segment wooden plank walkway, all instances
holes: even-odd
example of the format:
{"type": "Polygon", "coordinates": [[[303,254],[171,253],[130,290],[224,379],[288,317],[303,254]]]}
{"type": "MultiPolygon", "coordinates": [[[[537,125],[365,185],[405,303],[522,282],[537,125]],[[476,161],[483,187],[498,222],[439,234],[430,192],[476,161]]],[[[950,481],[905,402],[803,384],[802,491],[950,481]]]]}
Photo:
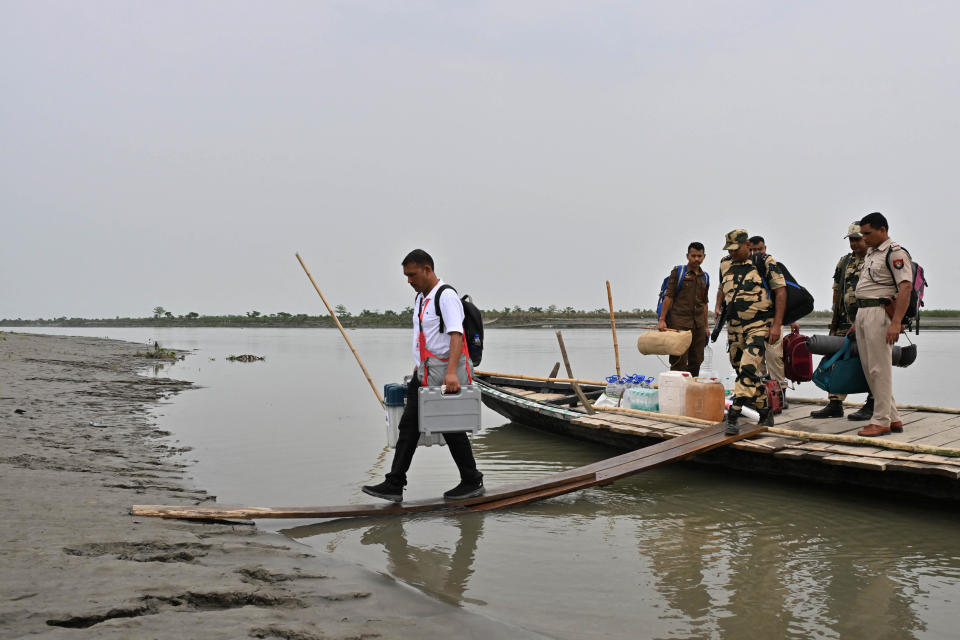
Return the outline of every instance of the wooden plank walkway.
{"type": "Polygon", "coordinates": [[[440,499],[416,501],[397,504],[389,503],[311,507],[249,507],[176,505],[170,506],[148,505],[133,505],[131,515],[167,518],[203,519],[307,518],[329,518],[410,514],[430,511],[461,512],[486,511],[521,505],[591,487],[608,484],[618,479],[717,448],[761,433],[764,427],[754,426],[735,436],[725,436],[723,424],[692,430],[656,444],[592,464],[529,481],[493,488],[482,496],[458,501],[440,499]]]}

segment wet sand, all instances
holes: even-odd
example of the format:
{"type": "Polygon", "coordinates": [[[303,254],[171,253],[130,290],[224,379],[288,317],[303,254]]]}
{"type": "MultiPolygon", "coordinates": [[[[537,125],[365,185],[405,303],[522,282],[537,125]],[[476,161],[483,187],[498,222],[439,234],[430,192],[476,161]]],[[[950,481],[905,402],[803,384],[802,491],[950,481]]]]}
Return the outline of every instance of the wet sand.
{"type": "Polygon", "coordinates": [[[148,411],[158,401],[192,387],[188,383],[136,375],[151,362],[133,355],[145,346],[103,339],[4,333],[0,334],[0,638],[31,636],[58,638],[283,638],[305,640],[324,638],[530,638],[542,636],[437,601],[389,578],[328,555],[314,555],[311,549],[248,524],[215,524],[131,517],[128,510],[131,504],[196,504],[216,500],[191,484],[188,465],[176,461],[177,444],[157,427],[148,411]]]}

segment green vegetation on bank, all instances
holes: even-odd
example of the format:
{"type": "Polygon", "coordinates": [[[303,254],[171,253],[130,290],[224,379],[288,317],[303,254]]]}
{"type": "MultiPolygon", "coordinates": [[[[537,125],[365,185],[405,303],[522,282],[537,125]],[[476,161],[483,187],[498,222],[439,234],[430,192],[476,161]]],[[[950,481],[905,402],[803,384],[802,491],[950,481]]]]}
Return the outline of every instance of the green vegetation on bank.
{"type": "MultiPolygon", "coordinates": [[[[155,307],[153,316],[134,318],[124,317],[90,319],[61,317],[46,319],[0,319],[0,326],[109,327],[303,327],[330,328],[336,326],[329,315],[294,314],[283,312],[264,314],[254,310],[241,315],[202,315],[196,312],[175,315],[161,307],[155,307]]],[[[548,307],[508,308],[483,310],[485,325],[495,327],[541,326],[550,324],[587,326],[610,322],[608,309],[577,310],[570,307],[562,308],[552,305],[548,307]]],[[[410,327],[413,307],[398,310],[373,311],[366,309],[355,315],[340,304],[335,310],[342,325],[348,328],[373,328],[410,327]]],[[[648,309],[616,310],[616,321],[655,321],[655,312],[648,309]]],[[[960,310],[940,309],[922,311],[921,318],[960,318],[960,310]]],[[[815,311],[807,317],[825,323],[830,322],[830,311],[815,311]]]]}

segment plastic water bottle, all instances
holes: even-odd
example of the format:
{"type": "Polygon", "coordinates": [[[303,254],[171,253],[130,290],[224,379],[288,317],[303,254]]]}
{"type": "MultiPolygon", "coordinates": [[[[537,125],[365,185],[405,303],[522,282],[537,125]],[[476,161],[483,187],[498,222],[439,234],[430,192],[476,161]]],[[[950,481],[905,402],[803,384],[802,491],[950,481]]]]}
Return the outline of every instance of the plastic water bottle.
{"type": "Polygon", "coordinates": [[[606,378],[607,384],[605,390],[605,394],[611,398],[618,399],[622,397],[624,386],[619,376],[615,375],[612,375],[606,378]]]}
{"type": "Polygon", "coordinates": [[[726,396],[729,397],[733,395],[735,389],[736,379],[735,374],[729,374],[721,380],[724,387],[726,396]]]}
{"type": "Polygon", "coordinates": [[[653,412],[659,412],[658,390],[655,387],[655,378],[651,376],[645,380],[647,395],[646,402],[647,410],[653,412]]]}
{"type": "Polygon", "coordinates": [[[704,350],[704,357],[700,372],[700,377],[708,378],[709,379],[718,378],[717,374],[713,366],[713,352],[711,347],[707,345],[704,350]]]}

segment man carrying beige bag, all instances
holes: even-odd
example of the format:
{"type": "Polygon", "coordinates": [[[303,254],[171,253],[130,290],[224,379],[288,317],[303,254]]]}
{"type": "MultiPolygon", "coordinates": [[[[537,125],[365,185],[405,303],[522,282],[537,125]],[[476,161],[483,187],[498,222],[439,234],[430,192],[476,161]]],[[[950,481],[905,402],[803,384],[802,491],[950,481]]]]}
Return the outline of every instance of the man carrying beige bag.
{"type": "Polygon", "coordinates": [[[672,270],[663,293],[663,299],[658,322],[658,329],[662,331],[669,329],[690,331],[692,335],[689,349],[680,355],[670,355],[671,371],[689,371],[694,378],[699,375],[710,330],[707,318],[707,304],[709,292],[709,277],[701,268],[705,256],[704,245],[699,242],[691,242],[686,255],[687,265],[679,265],[672,270]]]}

